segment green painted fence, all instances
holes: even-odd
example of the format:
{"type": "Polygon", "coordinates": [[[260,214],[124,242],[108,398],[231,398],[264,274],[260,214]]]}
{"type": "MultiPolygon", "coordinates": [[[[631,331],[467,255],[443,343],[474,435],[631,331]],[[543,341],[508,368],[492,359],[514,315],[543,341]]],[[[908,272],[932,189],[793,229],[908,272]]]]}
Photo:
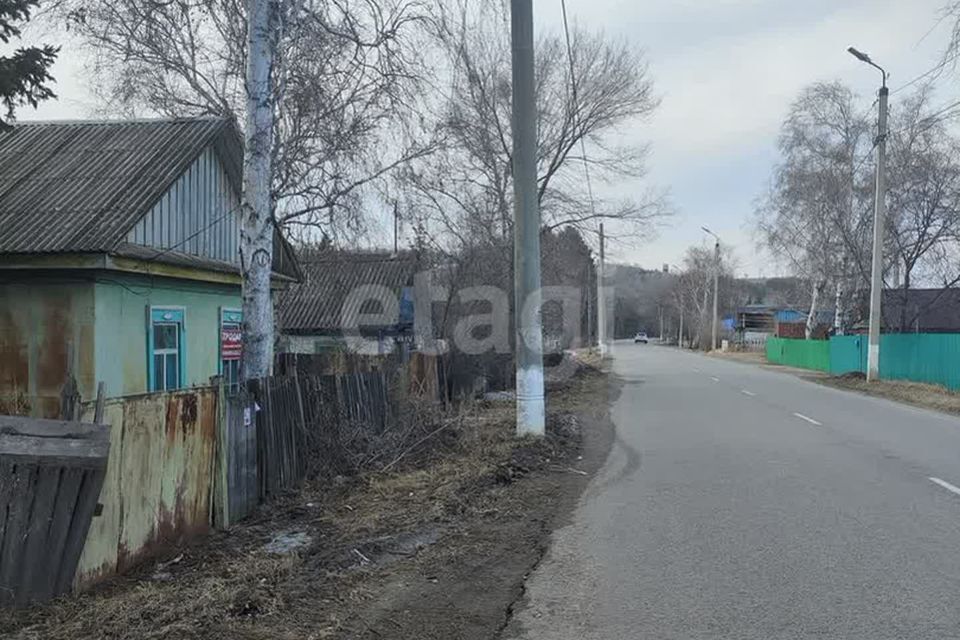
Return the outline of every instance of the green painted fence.
{"type": "Polygon", "coordinates": [[[850,336],[835,336],[830,338],[829,371],[832,375],[841,375],[852,372],[865,372],[866,368],[868,339],[866,335],[852,335],[850,336]]]}
{"type": "MultiPolygon", "coordinates": [[[[960,390],[960,334],[883,334],[881,338],[880,377],[884,379],[913,381],[940,385],[955,390],[960,390]]],[[[767,360],[773,363],[828,372],[836,376],[855,371],[866,372],[868,337],[864,335],[849,336],[834,336],[828,341],[812,341],[771,338],[767,339],[767,360]]]]}
{"type": "Polygon", "coordinates": [[[900,379],[941,385],[954,390],[960,390],[960,334],[888,334],[881,337],[880,362],[880,377],[886,379],[900,379]]]}
{"type": "Polygon", "coordinates": [[[766,344],[766,355],[769,362],[795,367],[822,371],[826,372],[830,370],[830,343],[825,340],[808,340],[777,338],[768,338],[766,344]]]}

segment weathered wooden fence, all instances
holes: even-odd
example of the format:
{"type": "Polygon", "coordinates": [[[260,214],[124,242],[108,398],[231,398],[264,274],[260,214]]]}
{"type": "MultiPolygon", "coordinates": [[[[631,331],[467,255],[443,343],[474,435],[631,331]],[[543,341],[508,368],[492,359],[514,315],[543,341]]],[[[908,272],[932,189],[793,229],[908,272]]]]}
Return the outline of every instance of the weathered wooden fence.
{"type": "MultiPolygon", "coordinates": [[[[333,445],[340,430],[347,427],[368,429],[373,433],[382,433],[389,425],[391,413],[387,379],[383,372],[370,371],[332,376],[276,376],[259,380],[251,388],[249,394],[233,401],[253,412],[256,429],[256,454],[250,455],[248,440],[229,434],[221,438],[228,448],[224,455],[227,460],[226,502],[234,514],[248,513],[258,503],[297,486],[307,473],[310,462],[307,455],[322,455],[311,442],[323,437],[333,445]],[[251,476],[257,478],[257,491],[255,495],[250,489],[251,476]]],[[[240,429],[235,419],[226,422],[228,429],[240,429]]],[[[232,514],[228,521],[237,521],[232,514]]]]}
{"type": "Polygon", "coordinates": [[[218,431],[219,454],[218,459],[217,508],[215,512],[215,525],[224,528],[247,517],[259,502],[259,493],[257,469],[258,451],[256,413],[256,406],[250,395],[244,391],[228,393],[226,387],[220,386],[220,395],[224,400],[221,404],[220,427],[218,431]]]}
{"type": "Polygon", "coordinates": [[[17,605],[48,600],[69,591],[97,505],[107,466],[110,438],[108,428],[102,425],[0,416],[0,606],[17,605]]]}
{"type": "MultiPolygon", "coordinates": [[[[219,386],[112,399],[101,406],[105,426],[29,420],[15,433],[6,421],[27,419],[0,417],[0,604],[45,598],[70,588],[84,588],[216,526],[228,526],[247,516],[260,503],[299,484],[309,469],[324,464],[323,456],[336,451],[342,429],[362,428],[378,434],[389,426],[391,410],[386,376],[381,370],[332,376],[278,376],[265,379],[241,392],[219,386]],[[41,447],[41,454],[31,456],[26,443],[41,447]],[[40,427],[24,425],[47,424],[42,438],[40,427]],[[99,516],[92,517],[99,500],[99,516]]],[[[88,419],[96,410],[92,404],[83,413],[88,419]]]]}

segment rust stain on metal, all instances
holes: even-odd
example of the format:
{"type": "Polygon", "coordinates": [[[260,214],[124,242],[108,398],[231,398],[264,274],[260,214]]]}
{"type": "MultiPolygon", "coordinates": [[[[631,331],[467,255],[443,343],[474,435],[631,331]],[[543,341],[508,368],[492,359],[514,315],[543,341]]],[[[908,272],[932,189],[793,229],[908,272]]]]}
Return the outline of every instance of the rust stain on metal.
{"type": "Polygon", "coordinates": [[[29,366],[27,345],[18,325],[12,308],[0,308],[0,394],[14,394],[18,392],[28,393],[28,384],[29,366]]]}
{"type": "Polygon", "coordinates": [[[181,395],[176,398],[180,401],[181,408],[180,415],[180,420],[185,431],[194,426],[197,419],[197,396],[192,394],[187,395],[181,395]]]}
{"type": "MultiPolygon", "coordinates": [[[[131,462],[121,465],[120,491],[115,500],[127,505],[113,541],[117,559],[116,568],[122,572],[185,541],[209,532],[217,422],[217,393],[210,389],[198,389],[183,393],[150,395],[124,399],[124,456],[131,462]]],[[[91,584],[85,575],[82,584],[91,584]]]]}
{"type": "Polygon", "coordinates": [[[67,317],[69,312],[70,305],[59,299],[44,299],[42,312],[43,318],[40,330],[43,340],[42,347],[38,351],[37,372],[36,376],[37,390],[38,395],[56,395],[65,381],[68,355],[68,338],[73,332],[67,317]]]}

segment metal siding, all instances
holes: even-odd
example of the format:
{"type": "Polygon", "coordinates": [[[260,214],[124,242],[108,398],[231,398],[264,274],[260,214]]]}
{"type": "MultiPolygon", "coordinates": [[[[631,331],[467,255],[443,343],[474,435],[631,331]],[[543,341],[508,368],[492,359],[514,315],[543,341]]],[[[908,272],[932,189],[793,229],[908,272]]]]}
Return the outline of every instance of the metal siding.
{"type": "Polygon", "coordinates": [[[766,353],[768,361],[777,364],[794,367],[822,371],[830,371],[830,343],[826,340],[806,340],[783,338],[771,338],[766,339],[766,353]]]}
{"type": "Polygon", "coordinates": [[[239,263],[234,247],[239,239],[239,220],[233,202],[236,198],[227,180],[225,171],[214,151],[208,148],[173,185],[127,236],[127,241],[158,249],[167,249],[174,247],[181,252],[234,264],[239,263]],[[140,225],[145,225],[146,233],[139,233],[140,225]]]}
{"type": "Polygon", "coordinates": [[[886,379],[898,379],[940,385],[953,390],[960,389],[960,343],[960,334],[885,334],[881,336],[880,365],[880,377],[886,379]]]}
{"type": "MultiPolygon", "coordinates": [[[[149,207],[158,200],[175,176],[215,139],[232,128],[226,120],[213,118],[194,118],[173,120],[54,123],[21,123],[0,135],[0,253],[28,253],[70,251],[109,251],[132,231],[149,207]]],[[[159,232],[155,227],[144,224],[144,235],[159,232]]]]}

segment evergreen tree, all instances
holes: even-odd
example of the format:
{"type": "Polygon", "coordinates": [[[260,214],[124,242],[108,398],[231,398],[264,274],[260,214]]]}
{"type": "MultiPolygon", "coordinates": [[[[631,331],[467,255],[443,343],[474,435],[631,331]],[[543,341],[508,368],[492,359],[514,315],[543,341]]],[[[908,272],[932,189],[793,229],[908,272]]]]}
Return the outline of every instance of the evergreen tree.
{"type": "MultiPolygon", "coordinates": [[[[47,84],[55,81],[48,71],[56,59],[60,48],[49,45],[38,47],[19,47],[11,56],[0,56],[0,99],[6,108],[5,117],[0,117],[0,129],[7,129],[17,106],[30,105],[36,108],[39,102],[56,96],[47,84]]],[[[38,0],[0,0],[0,42],[7,44],[13,39],[20,39],[22,24],[30,20],[30,10],[38,6],[38,0]]]]}

